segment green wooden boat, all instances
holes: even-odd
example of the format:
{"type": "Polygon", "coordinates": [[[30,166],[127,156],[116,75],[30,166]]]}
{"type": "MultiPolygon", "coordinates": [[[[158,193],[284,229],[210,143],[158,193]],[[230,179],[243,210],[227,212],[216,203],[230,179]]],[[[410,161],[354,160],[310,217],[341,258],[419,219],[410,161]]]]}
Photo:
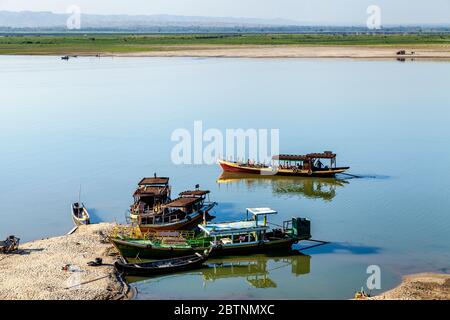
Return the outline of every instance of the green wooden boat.
{"type": "Polygon", "coordinates": [[[293,243],[311,238],[310,229],[310,221],[303,218],[295,218],[284,222],[282,228],[269,228],[266,215],[278,213],[270,208],[248,208],[247,213],[247,219],[243,221],[238,221],[215,223],[210,223],[198,225],[201,233],[191,238],[173,235],[149,238],[119,237],[110,237],[110,241],[125,258],[158,259],[189,255],[196,252],[201,253],[212,248],[211,256],[235,255],[266,252],[276,250],[290,249],[293,243]],[[263,217],[263,221],[260,221],[259,217],[263,217]],[[252,214],[251,220],[248,215],[252,214]]]}
{"type": "Polygon", "coordinates": [[[146,239],[128,238],[124,239],[114,238],[110,238],[110,241],[123,257],[130,258],[151,259],[155,259],[175,257],[190,255],[196,253],[201,253],[210,248],[210,244],[211,238],[207,237],[200,237],[195,239],[186,239],[182,242],[167,241],[167,239],[152,239],[154,240],[146,239]]]}

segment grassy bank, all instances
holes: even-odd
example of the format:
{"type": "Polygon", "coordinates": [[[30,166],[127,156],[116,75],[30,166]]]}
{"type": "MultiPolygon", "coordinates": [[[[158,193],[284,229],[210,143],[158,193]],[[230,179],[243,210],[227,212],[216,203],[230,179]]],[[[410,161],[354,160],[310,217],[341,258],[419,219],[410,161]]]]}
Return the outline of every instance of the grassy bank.
{"type": "Polygon", "coordinates": [[[201,50],[208,46],[273,46],[277,45],[300,46],[397,46],[401,45],[422,46],[450,45],[450,34],[375,34],[371,35],[325,34],[194,34],[159,35],[129,35],[105,34],[99,35],[89,34],[87,35],[13,35],[0,37],[0,54],[67,54],[124,53],[155,51],[179,50],[188,46],[192,49],[201,50]]]}

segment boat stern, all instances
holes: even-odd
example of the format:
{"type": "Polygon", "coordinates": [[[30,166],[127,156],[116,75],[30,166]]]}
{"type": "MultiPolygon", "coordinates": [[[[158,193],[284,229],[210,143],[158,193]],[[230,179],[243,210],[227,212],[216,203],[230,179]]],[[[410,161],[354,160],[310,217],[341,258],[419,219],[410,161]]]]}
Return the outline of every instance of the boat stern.
{"type": "Polygon", "coordinates": [[[311,223],[309,219],[303,218],[294,217],[291,221],[291,234],[293,238],[299,239],[306,240],[311,238],[311,223]]]}

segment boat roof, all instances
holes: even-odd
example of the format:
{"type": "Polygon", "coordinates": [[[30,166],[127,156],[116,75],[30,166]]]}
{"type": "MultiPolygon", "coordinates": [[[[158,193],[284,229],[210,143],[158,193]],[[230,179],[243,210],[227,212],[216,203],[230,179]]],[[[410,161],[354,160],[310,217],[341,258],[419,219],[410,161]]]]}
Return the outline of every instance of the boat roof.
{"type": "Polygon", "coordinates": [[[308,160],[321,158],[326,159],[331,159],[337,157],[335,156],[337,155],[330,151],[325,151],[322,153],[311,153],[304,155],[295,155],[285,154],[275,155],[271,158],[274,160],[289,161],[308,161],[308,160]]]}
{"type": "Polygon", "coordinates": [[[202,196],[210,193],[210,191],[208,190],[187,190],[182,192],[178,195],[183,196],[202,196]]]}
{"type": "Polygon", "coordinates": [[[199,228],[203,230],[206,234],[211,235],[223,235],[241,233],[245,233],[268,229],[268,226],[257,225],[257,221],[236,221],[234,222],[210,223],[203,225],[198,225],[199,228]]]}
{"type": "Polygon", "coordinates": [[[320,158],[331,159],[337,157],[335,156],[337,155],[330,151],[325,151],[322,153],[311,153],[307,154],[307,157],[312,158],[320,158]]]}
{"type": "Polygon", "coordinates": [[[180,197],[178,198],[177,198],[168,203],[167,203],[162,207],[169,208],[177,208],[186,207],[191,205],[202,200],[203,199],[191,197],[180,197]]]}
{"type": "Polygon", "coordinates": [[[274,210],[270,208],[247,208],[246,210],[256,216],[259,215],[277,214],[277,211],[274,210]]]}
{"type": "Polygon", "coordinates": [[[280,160],[297,161],[306,161],[310,159],[305,155],[295,155],[281,154],[279,155],[275,155],[271,158],[274,160],[280,160]]]}
{"type": "Polygon", "coordinates": [[[167,191],[168,191],[166,186],[142,186],[135,191],[134,195],[137,196],[148,196],[161,195],[167,193],[167,191]]]}
{"type": "Polygon", "coordinates": [[[164,185],[168,184],[169,180],[169,178],[167,177],[144,177],[138,184],[139,186],[150,185],[164,185]]]}

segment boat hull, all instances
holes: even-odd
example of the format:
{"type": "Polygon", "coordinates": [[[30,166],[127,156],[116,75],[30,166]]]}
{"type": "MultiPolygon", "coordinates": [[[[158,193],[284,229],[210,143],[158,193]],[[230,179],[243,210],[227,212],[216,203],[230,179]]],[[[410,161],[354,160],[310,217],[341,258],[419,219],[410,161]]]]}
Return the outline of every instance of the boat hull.
{"type": "Polygon", "coordinates": [[[78,217],[76,213],[76,209],[73,204],[71,210],[72,219],[75,225],[77,226],[86,225],[90,224],[90,217],[88,212],[84,206],[82,208],[82,213],[83,211],[82,217],[78,217]]]}
{"type": "Polygon", "coordinates": [[[211,256],[218,257],[223,256],[234,255],[238,255],[258,253],[267,253],[273,251],[287,250],[291,249],[292,245],[300,239],[292,238],[286,238],[284,239],[266,241],[244,244],[227,245],[215,247],[211,252],[211,256]]]}
{"type": "MultiPolygon", "coordinates": [[[[167,247],[162,247],[135,243],[130,241],[115,239],[111,239],[111,243],[113,244],[123,257],[129,258],[152,259],[157,259],[179,257],[192,254],[196,252],[201,254],[210,249],[210,245],[201,246],[193,248],[167,247]]],[[[273,251],[289,250],[295,242],[302,240],[299,238],[284,238],[282,239],[256,242],[252,243],[242,243],[230,245],[217,246],[211,251],[210,256],[218,257],[222,256],[261,253],[265,253],[273,251]]]]}
{"type": "Polygon", "coordinates": [[[186,230],[190,230],[194,228],[194,227],[198,225],[202,218],[201,214],[197,212],[196,214],[190,217],[190,219],[184,219],[180,221],[174,223],[160,224],[143,224],[139,225],[140,230],[145,233],[148,232],[163,231],[186,230]]]}
{"type": "Polygon", "coordinates": [[[182,257],[180,263],[175,260],[173,264],[170,263],[175,259],[161,260],[155,263],[141,263],[135,264],[129,263],[125,263],[121,261],[116,261],[114,264],[115,267],[120,273],[131,276],[140,276],[144,277],[171,273],[195,269],[200,268],[207,259],[207,255],[189,255],[191,256],[182,257]]]}
{"type": "Polygon", "coordinates": [[[109,239],[114,246],[120,253],[123,257],[128,258],[153,259],[161,259],[166,258],[179,257],[194,254],[195,252],[202,253],[207,248],[199,248],[197,251],[190,247],[181,248],[179,247],[162,247],[136,243],[129,241],[117,239],[109,239]]]}
{"type": "Polygon", "coordinates": [[[218,162],[223,171],[230,172],[234,172],[256,174],[268,176],[274,175],[281,176],[290,176],[313,177],[334,177],[336,174],[343,173],[350,168],[348,167],[339,167],[328,169],[323,169],[311,171],[305,170],[281,169],[274,171],[270,168],[264,167],[265,168],[260,168],[245,166],[240,165],[236,163],[223,160],[219,160],[218,162]]]}

